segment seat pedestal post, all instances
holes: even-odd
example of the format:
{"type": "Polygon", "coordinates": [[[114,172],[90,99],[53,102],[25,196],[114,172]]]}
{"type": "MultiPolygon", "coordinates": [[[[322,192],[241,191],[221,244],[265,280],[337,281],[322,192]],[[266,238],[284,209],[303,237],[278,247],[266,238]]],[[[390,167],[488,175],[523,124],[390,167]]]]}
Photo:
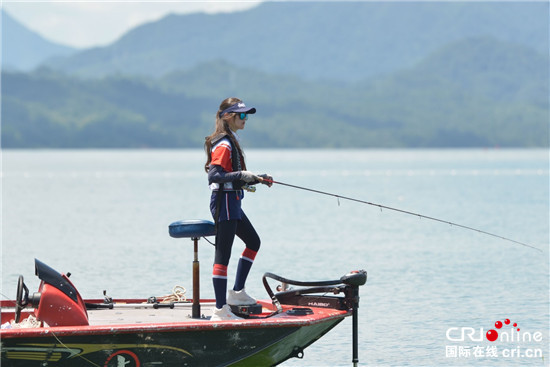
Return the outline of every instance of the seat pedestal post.
{"type": "Polygon", "coordinates": [[[200,266],[198,258],[198,242],[199,238],[195,237],[192,239],[194,242],[194,249],[193,272],[193,295],[192,314],[192,318],[200,318],[200,266]]]}
{"type": "Polygon", "coordinates": [[[198,257],[198,242],[201,237],[213,236],[216,232],[215,224],[213,222],[205,220],[183,220],[174,222],[169,225],[169,235],[174,238],[191,238],[194,244],[194,252],[192,278],[193,286],[192,318],[201,319],[200,302],[200,269],[198,257]]]}

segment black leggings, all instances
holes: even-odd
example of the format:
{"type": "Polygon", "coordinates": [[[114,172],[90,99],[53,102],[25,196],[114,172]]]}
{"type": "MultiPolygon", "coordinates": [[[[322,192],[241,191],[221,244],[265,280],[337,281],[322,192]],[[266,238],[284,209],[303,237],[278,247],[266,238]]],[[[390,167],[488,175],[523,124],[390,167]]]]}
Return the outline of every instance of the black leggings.
{"type": "Polygon", "coordinates": [[[256,231],[244,213],[243,211],[241,220],[229,220],[219,221],[217,225],[215,260],[215,264],[220,264],[226,266],[229,264],[230,257],[235,235],[237,235],[245,244],[247,248],[256,252],[260,249],[260,239],[256,231]]]}

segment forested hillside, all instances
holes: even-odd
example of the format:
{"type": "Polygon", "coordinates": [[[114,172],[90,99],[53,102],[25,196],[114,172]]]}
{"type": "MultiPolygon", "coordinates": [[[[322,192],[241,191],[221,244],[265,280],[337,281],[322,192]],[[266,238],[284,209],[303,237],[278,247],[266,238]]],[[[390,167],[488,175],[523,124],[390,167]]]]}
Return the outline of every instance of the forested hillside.
{"type": "Polygon", "coordinates": [[[258,109],[258,113],[250,118],[243,136],[247,146],[260,147],[547,147],[548,140],[548,58],[526,47],[482,38],[462,41],[443,47],[411,69],[358,83],[309,81],[291,76],[277,75],[233,66],[225,62],[203,64],[188,71],[175,72],[160,78],[137,78],[114,76],[101,79],[79,79],[46,69],[39,70],[31,74],[3,73],[3,147],[200,147],[213,126],[215,110],[225,96],[237,95],[258,109]]]}

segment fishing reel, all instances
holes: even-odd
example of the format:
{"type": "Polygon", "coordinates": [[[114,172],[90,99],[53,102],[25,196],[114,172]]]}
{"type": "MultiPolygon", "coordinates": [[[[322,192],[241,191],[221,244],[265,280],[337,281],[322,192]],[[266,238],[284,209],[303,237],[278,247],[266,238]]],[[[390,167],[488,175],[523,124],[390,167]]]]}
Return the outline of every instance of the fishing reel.
{"type": "Polygon", "coordinates": [[[242,189],[248,192],[252,192],[252,193],[256,192],[256,187],[251,185],[244,185],[243,184],[242,189]]]}

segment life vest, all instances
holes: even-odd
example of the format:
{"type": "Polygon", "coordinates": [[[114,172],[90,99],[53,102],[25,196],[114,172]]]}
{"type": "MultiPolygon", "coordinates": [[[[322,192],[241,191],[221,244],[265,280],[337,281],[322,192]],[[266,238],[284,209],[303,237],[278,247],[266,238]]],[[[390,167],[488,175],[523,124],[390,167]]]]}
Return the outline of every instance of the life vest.
{"type": "MultiPolygon", "coordinates": [[[[234,143],[227,133],[222,133],[213,138],[211,142],[213,147],[214,146],[223,139],[225,138],[229,141],[231,148],[231,156],[232,172],[242,171],[244,166],[245,168],[244,159],[241,155],[239,150],[234,143]]],[[[241,180],[240,180],[232,181],[233,190],[240,190],[247,183],[241,180]]],[[[222,184],[219,186],[221,187],[224,185],[222,184]]]]}

